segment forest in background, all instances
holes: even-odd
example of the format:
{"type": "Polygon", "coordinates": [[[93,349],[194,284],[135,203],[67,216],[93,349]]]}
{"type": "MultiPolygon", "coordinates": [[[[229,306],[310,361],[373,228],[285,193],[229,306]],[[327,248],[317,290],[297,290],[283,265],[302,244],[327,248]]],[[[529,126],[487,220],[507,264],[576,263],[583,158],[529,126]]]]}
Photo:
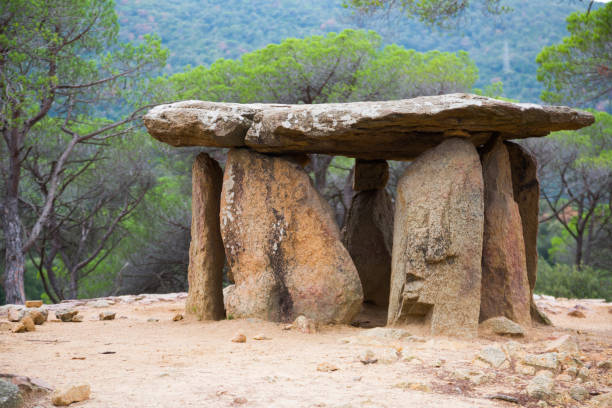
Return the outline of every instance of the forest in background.
{"type": "MultiPolygon", "coordinates": [[[[4,104],[2,112],[22,115],[27,118],[14,121],[15,135],[21,131],[29,114],[38,121],[24,133],[15,155],[22,171],[18,193],[20,225],[27,249],[24,253],[26,297],[57,301],[73,297],[84,298],[112,294],[185,290],[190,226],[191,164],[196,153],[206,150],[223,164],[225,152],[212,149],[175,149],[157,142],[144,132],[139,119],[145,105],[194,98],[218,101],[308,103],[335,101],[395,99],[452,92],[475,92],[537,103],[544,84],[538,81],[536,57],[544,46],[558,43],[569,34],[564,27],[569,12],[587,7],[580,2],[522,2],[510,0],[513,12],[495,17],[471,10],[458,23],[455,31],[441,31],[396,14],[389,20],[352,14],[338,3],[315,1],[303,4],[293,1],[229,2],[222,7],[188,0],[163,4],[142,0],[118,2],[116,19],[109,2],[92,2],[104,12],[103,28],[68,55],[63,55],[56,76],[45,76],[39,68],[31,79],[17,70],[4,72],[5,77],[14,75],[15,96],[24,109],[12,111],[4,104]],[[47,87],[56,90],[47,115],[37,118],[37,98],[50,99],[47,87]],[[378,31],[342,30],[346,27],[370,28],[378,31]],[[319,89],[315,95],[306,89],[319,89]]],[[[597,125],[577,132],[561,132],[527,146],[538,155],[543,192],[538,250],[540,257],[538,291],[558,296],[597,297],[612,298],[612,224],[610,220],[612,173],[612,121],[606,112],[597,113],[597,125]]],[[[340,227],[350,203],[352,159],[315,155],[309,168],[314,183],[335,210],[340,227]]],[[[16,49],[14,60],[18,69],[30,69],[34,56],[46,65],[57,46],[30,56],[27,41],[2,43],[16,49]]],[[[89,0],[79,0],[82,10],[68,3],[65,14],[75,13],[72,21],[51,10],[51,17],[86,31],[88,26],[78,19],[91,14],[89,0]]],[[[388,191],[394,195],[396,181],[408,164],[394,161],[388,191]]],[[[12,144],[0,145],[2,168],[9,174],[12,144]]],[[[2,230],[1,251],[7,254],[7,227],[2,230]]],[[[10,183],[2,184],[0,193],[9,198],[10,183]]],[[[596,106],[610,107],[605,98],[596,106]]],[[[0,304],[5,294],[0,288],[0,304]]]]}
{"type": "MultiPolygon", "coordinates": [[[[525,102],[539,102],[543,88],[536,78],[537,65],[534,59],[544,46],[559,42],[567,34],[565,20],[570,13],[585,10],[585,3],[566,0],[509,0],[504,3],[512,8],[512,12],[497,16],[484,14],[476,7],[459,20],[453,30],[432,28],[421,22],[407,19],[402,15],[394,15],[390,19],[356,15],[342,6],[342,1],[314,0],[306,2],[294,0],[254,0],[250,1],[228,0],[223,2],[190,0],[173,1],[133,0],[119,0],[117,4],[121,39],[132,41],[150,33],[158,33],[170,53],[165,70],[169,73],[181,72],[188,65],[210,65],[219,58],[235,59],[245,53],[261,48],[270,43],[278,43],[288,37],[301,38],[349,28],[371,29],[382,35],[384,44],[397,44],[405,48],[423,52],[434,50],[454,52],[462,50],[467,52],[477,65],[480,74],[475,86],[482,88],[494,82],[503,82],[503,96],[525,102]]],[[[594,8],[602,7],[595,3],[594,8]]]]}

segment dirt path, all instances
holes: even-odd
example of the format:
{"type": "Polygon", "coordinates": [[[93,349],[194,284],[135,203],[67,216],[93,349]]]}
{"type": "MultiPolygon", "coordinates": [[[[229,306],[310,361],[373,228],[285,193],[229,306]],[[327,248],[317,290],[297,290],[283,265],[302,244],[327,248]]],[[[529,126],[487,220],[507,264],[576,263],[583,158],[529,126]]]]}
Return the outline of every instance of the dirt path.
{"type": "MultiPolygon", "coordinates": [[[[305,334],[295,330],[283,330],[284,325],[256,320],[227,320],[218,322],[172,321],[174,314],[183,312],[184,296],[180,294],[161,297],[149,295],[137,301],[132,297],[125,303],[115,297],[116,304],[101,308],[92,308],[93,301],[76,307],[85,318],[83,323],[61,323],[50,313],[49,320],[34,332],[15,334],[5,331],[0,333],[0,373],[12,373],[41,379],[55,387],[86,382],[91,385],[92,398],[75,406],[92,407],[223,407],[234,406],[257,407],[500,407],[517,405],[486,398],[497,393],[519,396],[523,404],[535,406],[536,401],[523,398],[530,376],[517,373],[512,367],[501,369],[478,367],[488,379],[479,386],[452,376],[457,369],[475,367],[474,360],[483,347],[515,340],[528,352],[542,352],[549,341],[564,334],[572,334],[578,339],[585,364],[593,366],[590,382],[597,392],[612,392],[610,373],[595,369],[596,362],[612,359],[612,315],[609,304],[580,301],[585,307],[585,319],[568,317],[565,312],[578,301],[551,301],[546,306],[556,327],[532,329],[526,337],[518,339],[484,336],[471,341],[426,337],[415,327],[404,328],[414,336],[401,340],[377,339],[353,341],[368,330],[346,326],[323,327],[317,334],[305,334]],[[393,349],[402,351],[396,362],[363,365],[358,356],[367,350],[383,351],[393,349]],[[104,310],[117,311],[117,320],[100,322],[96,315],[104,310]],[[231,339],[236,332],[244,333],[248,340],[245,344],[231,343],[231,339]],[[338,369],[330,372],[316,370],[323,362],[338,369]],[[252,336],[262,333],[270,340],[255,341],[252,336]]],[[[557,387],[560,394],[572,384],[559,383],[557,387]]],[[[48,398],[38,403],[40,407],[51,407],[48,398]]]]}

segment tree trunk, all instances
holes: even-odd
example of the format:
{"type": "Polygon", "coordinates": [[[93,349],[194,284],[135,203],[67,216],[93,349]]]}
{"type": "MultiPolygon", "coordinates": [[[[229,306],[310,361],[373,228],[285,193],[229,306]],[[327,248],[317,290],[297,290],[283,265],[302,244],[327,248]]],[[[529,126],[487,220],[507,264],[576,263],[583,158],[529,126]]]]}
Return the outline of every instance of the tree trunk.
{"type": "Polygon", "coordinates": [[[6,297],[6,303],[13,304],[25,304],[24,278],[25,264],[25,258],[23,252],[23,240],[20,227],[17,195],[12,195],[9,191],[5,200],[4,209],[2,216],[4,229],[3,230],[6,243],[5,258],[4,289],[6,297]]]}
{"type": "Polygon", "coordinates": [[[70,271],[69,298],[72,299],[77,299],[78,297],[78,269],[73,270],[72,268],[70,271]]]}
{"type": "Polygon", "coordinates": [[[323,194],[327,179],[327,171],[330,164],[333,158],[333,156],[317,154],[313,154],[311,157],[312,162],[312,166],[315,178],[315,186],[319,193],[323,194]]]}

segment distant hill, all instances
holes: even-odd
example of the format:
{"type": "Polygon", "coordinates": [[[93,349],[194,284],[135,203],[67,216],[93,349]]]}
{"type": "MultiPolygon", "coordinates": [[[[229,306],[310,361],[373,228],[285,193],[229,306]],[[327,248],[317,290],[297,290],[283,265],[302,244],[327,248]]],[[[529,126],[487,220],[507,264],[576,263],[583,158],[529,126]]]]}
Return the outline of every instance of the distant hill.
{"type": "Polygon", "coordinates": [[[226,0],[222,2],[210,0],[119,0],[117,6],[121,28],[120,36],[125,40],[136,40],[146,33],[158,33],[171,52],[167,72],[178,72],[188,65],[208,65],[219,58],[236,59],[242,54],[282,40],[288,37],[302,37],[350,28],[376,29],[383,36],[386,43],[394,43],[421,51],[436,49],[443,51],[467,50],[480,69],[478,86],[482,87],[492,82],[502,80],[504,87],[504,96],[530,102],[538,102],[541,86],[537,81],[535,57],[544,46],[557,42],[566,35],[565,18],[573,11],[586,9],[585,3],[568,0],[505,0],[515,10],[507,15],[493,17],[483,15],[478,11],[471,12],[453,32],[444,32],[431,29],[416,21],[398,17],[388,20],[354,18],[349,10],[343,8],[340,0],[226,0]]]}

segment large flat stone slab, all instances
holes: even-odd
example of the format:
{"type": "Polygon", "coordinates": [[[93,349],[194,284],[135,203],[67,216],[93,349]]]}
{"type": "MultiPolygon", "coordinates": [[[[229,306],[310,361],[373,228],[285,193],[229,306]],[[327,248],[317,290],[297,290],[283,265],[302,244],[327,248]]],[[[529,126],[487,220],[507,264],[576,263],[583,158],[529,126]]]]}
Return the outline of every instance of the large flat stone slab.
{"type": "Polygon", "coordinates": [[[144,118],[144,123],[151,135],[161,141],[176,146],[250,147],[257,151],[267,153],[319,153],[371,159],[412,159],[448,138],[459,137],[468,139],[475,145],[481,145],[494,133],[505,139],[514,139],[545,136],[552,131],[578,129],[592,124],[594,119],[591,114],[566,107],[547,106],[507,102],[470,94],[451,94],[393,101],[302,105],[258,104],[237,104],[196,101],[187,101],[155,107],[144,118]]]}

